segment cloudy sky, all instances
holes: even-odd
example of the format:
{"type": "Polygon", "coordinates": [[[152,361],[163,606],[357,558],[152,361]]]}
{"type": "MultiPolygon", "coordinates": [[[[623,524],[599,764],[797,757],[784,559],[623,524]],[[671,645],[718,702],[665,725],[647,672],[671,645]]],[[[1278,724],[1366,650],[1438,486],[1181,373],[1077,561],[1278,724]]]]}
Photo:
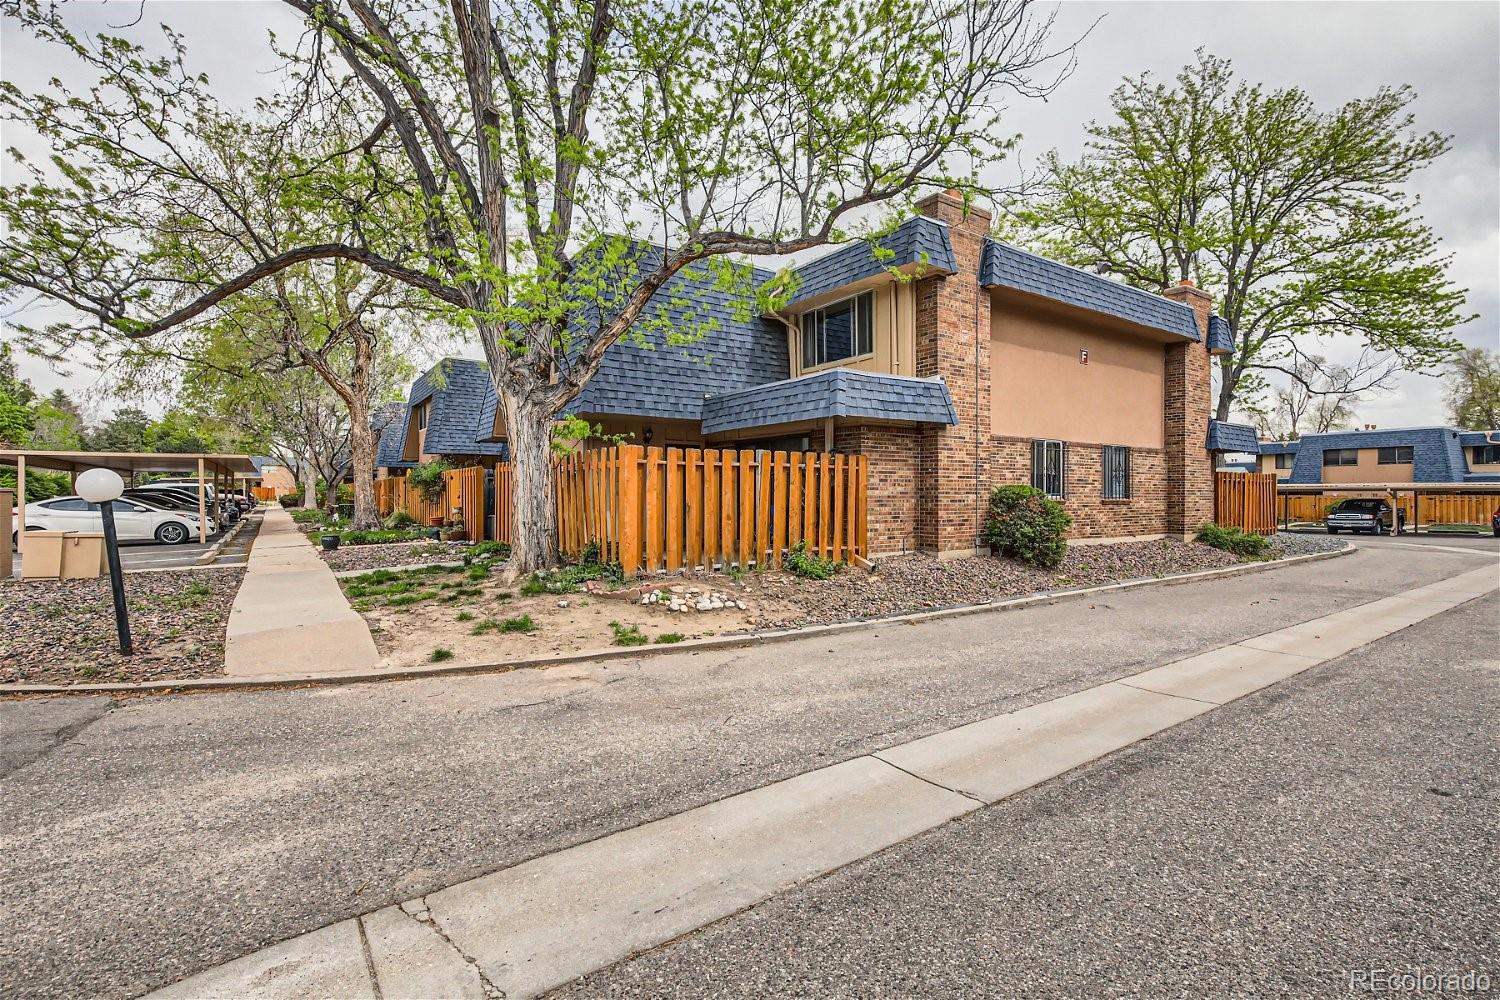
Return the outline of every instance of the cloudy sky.
{"type": "MultiPolygon", "coordinates": [[[[1084,125],[1108,114],[1108,95],[1123,76],[1147,71],[1170,77],[1202,47],[1232,60],[1240,76],[1273,87],[1299,85],[1323,108],[1369,94],[1382,85],[1410,84],[1418,94],[1413,109],[1420,127],[1452,135],[1452,149],[1413,183],[1427,218],[1454,257],[1453,279],[1469,289],[1469,310],[1479,316],[1457,332],[1466,344],[1500,348],[1500,87],[1500,5],[1492,3],[1071,3],[1060,6],[1056,37],[1073,38],[1095,25],[1080,47],[1078,70],[1046,101],[1016,102],[1009,121],[1022,140],[1015,162],[995,166],[995,180],[1009,180],[1017,169],[1054,146],[1070,157],[1081,149],[1084,125]]],[[[164,21],[185,35],[193,63],[208,72],[228,104],[247,100],[267,89],[273,62],[263,40],[269,28],[288,38],[298,30],[286,7],[274,0],[203,0],[191,3],[147,0],[141,33],[164,21]]],[[[1443,422],[1442,387],[1438,378],[1407,374],[1393,392],[1363,400],[1357,409],[1360,420],[1388,427],[1443,422]]],[[[23,86],[36,86],[53,74],[71,77],[48,51],[17,35],[13,25],[0,23],[0,75],[23,86]]],[[[60,373],[29,359],[23,369],[45,391],[61,384],[76,394],[92,391],[90,409],[101,413],[113,408],[98,375],[76,365],[60,373]]],[[[80,31],[135,19],[136,2],[74,3],[72,14],[80,31]]],[[[28,135],[4,134],[4,144],[34,148],[28,135]]]]}

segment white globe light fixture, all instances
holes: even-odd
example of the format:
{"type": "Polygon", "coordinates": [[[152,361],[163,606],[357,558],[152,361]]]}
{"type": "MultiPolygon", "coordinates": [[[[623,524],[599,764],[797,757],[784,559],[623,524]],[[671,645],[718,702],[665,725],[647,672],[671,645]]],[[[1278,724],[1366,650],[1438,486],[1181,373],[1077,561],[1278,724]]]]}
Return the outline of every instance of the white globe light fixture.
{"type": "Polygon", "coordinates": [[[76,480],[77,495],[88,502],[101,503],[118,499],[122,494],[125,485],[122,477],[112,470],[96,468],[88,470],[79,475],[76,480]]]}
{"type": "Polygon", "coordinates": [[[120,475],[110,469],[96,468],[85,471],[77,477],[75,482],[76,494],[84,500],[99,506],[101,516],[114,605],[120,652],[128,656],[133,652],[121,566],[118,550],[112,503],[122,495],[124,483],[120,475]]]}

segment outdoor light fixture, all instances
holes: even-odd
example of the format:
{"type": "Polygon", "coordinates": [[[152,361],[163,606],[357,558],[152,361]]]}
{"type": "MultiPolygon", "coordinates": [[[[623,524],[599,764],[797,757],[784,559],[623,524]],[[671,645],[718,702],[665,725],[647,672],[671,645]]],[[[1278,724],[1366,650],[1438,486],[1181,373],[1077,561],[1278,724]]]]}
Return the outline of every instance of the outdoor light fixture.
{"type": "Polygon", "coordinates": [[[102,517],[106,552],[111,581],[119,647],[122,655],[131,655],[133,651],[128,618],[112,503],[121,496],[124,486],[122,478],[112,470],[96,468],[88,470],[78,476],[76,482],[77,495],[88,502],[98,504],[102,517]]]}
{"type": "Polygon", "coordinates": [[[646,426],[643,431],[642,437],[645,445],[649,446],[654,436],[654,432],[652,427],[646,426]]]}

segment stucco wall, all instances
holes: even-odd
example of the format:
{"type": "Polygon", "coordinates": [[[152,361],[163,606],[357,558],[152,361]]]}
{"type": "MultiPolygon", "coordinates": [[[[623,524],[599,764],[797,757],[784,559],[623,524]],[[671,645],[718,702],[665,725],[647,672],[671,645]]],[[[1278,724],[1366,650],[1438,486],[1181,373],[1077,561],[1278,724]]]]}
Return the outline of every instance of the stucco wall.
{"type": "Polygon", "coordinates": [[[997,297],[991,306],[992,430],[995,435],[1023,438],[1047,438],[1158,449],[1163,446],[1164,345],[997,297]],[[1088,364],[1080,363],[1080,351],[1088,351],[1088,364]]]}
{"type": "MultiPolygon", "coordinates": [[[[1413,481],[1413,464],[1380,464],[1378,460],[1378,449],[1363,448],[1358,450],[1358,464],[1353,466],[1322,466],[1322,481],[1328,483],[1404,483],[1413,481]]],[[[1323,457],[1321,451],[1316,455],[1320,464],[1323,457]]]]}

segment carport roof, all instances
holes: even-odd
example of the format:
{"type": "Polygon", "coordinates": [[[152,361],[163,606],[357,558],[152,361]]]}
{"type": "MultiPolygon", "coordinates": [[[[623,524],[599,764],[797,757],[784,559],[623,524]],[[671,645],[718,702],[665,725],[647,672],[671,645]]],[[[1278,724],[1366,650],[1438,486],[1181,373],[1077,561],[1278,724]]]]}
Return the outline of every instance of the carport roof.
{"type": "Polygon", "coordinates": [[[206,474],[225,474],[238,478],[259,478],[259,473],[250,455],[187,453],[136,453],[57,451],[0,450],[0,465],[14,467],[22,457],[29,469],[76,472],[92,468],[107,468],[120,473],[177,473],[196,474],[199,460],[203,461],[206,474]]]}

